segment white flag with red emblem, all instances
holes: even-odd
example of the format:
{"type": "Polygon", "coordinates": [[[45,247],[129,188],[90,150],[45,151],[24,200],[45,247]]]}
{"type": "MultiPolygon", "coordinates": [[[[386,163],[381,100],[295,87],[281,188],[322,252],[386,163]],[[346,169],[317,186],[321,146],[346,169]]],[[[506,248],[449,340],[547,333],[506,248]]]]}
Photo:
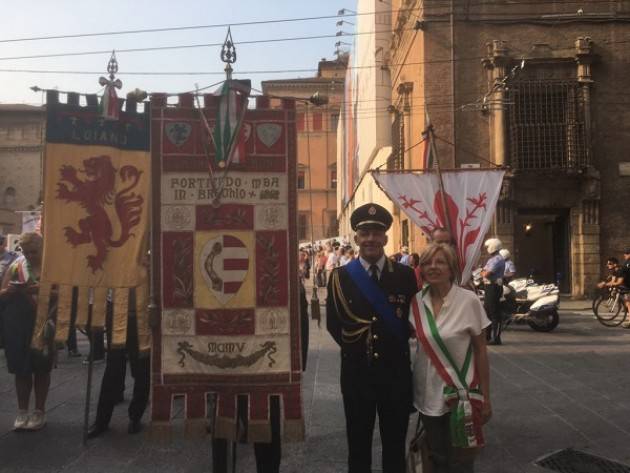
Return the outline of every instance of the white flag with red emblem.
{"type": "Polygon", "coordinates": [[[371,173],[375,180],[393,202],[428,236],[437,228],[450,228],[454,238],[461,271],[460,284],[464,284],[471,278],[472,268],[480,254],[482,242],[490,226],[500,193],[504,174],[504,170],[456,170],[442,173],[444,196],[441,194],[438,175],[434,172],[421,174],[376,172],[371,173]]]}

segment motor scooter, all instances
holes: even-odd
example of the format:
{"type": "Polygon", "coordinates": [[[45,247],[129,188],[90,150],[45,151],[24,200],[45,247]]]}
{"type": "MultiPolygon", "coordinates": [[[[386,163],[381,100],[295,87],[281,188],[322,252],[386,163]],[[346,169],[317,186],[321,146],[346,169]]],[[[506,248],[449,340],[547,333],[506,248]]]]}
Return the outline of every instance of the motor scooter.
{"type": "MultiPolygon", "coordinates": [[[[549,332],[555,329],[559,323],[559,288],[554,284],[537,284],[532,277],[515,279],[504,285],[500,304],[502,316],[501,330],[513,323],[527,323],[533,330],[541,332],[549,332]]],[[[473,271],[473,282],[479,296],[483,301],[483,281],[481,277],[481,269],[473,271]]]]}

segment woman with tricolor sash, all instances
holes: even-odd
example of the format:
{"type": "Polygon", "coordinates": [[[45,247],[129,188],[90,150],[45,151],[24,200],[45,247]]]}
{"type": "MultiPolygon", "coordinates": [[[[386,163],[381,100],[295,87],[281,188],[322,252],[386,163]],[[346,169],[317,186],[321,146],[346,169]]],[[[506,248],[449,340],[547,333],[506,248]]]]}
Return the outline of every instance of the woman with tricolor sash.
{"type": "Polygon", "coordinates": [[[491,417],[489,367],[484,330],[491,324],[480,302],[474,293],[458,286],[456,280],[458,269],[456,253],[450,245],[434,243],[428,246],[420,256],[420,268],[425,285],[412,301],[410,319],[414,323],[418,344],[418,348],[413,371],[414,389],[414,402],[426,431],[426,439],[434,473],[450,472],[472,472],[475,453],[484,443],[482,427],[491,417]]]}
{"type": "Polygon", "coordinates": [[[14,374],[18,401],[18,413],[14,423],[14,430],[39,430],[46,424],[45,405],[50,383],[50,373],[53,363],[54,350],[48,350],[48,356],[30,349],[35,322],[43,244],[42,237],[36,233],[24,233],[20,239],[22,255],[13,262],[6,272],[2,282],[0,293],[0,310],[6,344],[5,351],[9,373],[14,374]],[[32,390],[35,397],[35,409],[29,414],[29,402],[32,390]]]}

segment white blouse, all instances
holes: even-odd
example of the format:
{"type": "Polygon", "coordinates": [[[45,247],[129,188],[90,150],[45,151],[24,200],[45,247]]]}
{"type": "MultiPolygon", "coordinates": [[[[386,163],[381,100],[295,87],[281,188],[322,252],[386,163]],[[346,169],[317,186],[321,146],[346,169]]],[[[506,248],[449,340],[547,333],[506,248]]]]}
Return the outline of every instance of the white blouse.
{"type": "MultiPolygon", "coordinates": [[[[431,310],[434,315],[440,335],[452,357],[459,367],[463,366],[468,348],[471,341],[471,337],[480,335],[484,329],[491,324],[480,301],[475,293],[454,284],[444,299],[440,313],[436,315],[433,307],[429,290],[424,297],[424,302],[431,310]]],[[[422,413],[429,416],[440,416],[448,413],[449,409],[444,400],[443,391],[445,384],[430,360],[426,355],[420,342],[416,341],[417,345],[416,356],[413,371],[414,405],[422,413]]],[[[420,291],[416,296],[418,303],[422,303],[421,299],[422,295],[420,291]]],[[[409,319],[415,327],[415,318],[411,312],[409,319]]]]}

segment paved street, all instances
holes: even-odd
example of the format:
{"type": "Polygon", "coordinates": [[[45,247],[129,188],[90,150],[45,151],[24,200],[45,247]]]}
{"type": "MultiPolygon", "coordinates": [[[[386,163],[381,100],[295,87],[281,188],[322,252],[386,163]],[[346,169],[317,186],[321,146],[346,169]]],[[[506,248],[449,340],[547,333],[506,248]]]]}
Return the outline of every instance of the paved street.
{"type": "MultiPolygon", "coordinates": [[[[487,430],[487,447],[480,458],[477,472],[547,472],[532,464],[536,459],[557,449],[572,447],[630,464],[630,330],[604,328],[586,311],[579,311],[589,304],[584,302],[564,302],[559,328],[551,334],[538,334],[526,326],[513,327],[504,335],[505,346],[490,348],[491,354],[494,417],[487,430]]],[[[184,439],[182,427],[170,444],[155,444],[147,433],[130,437],[126,432],[126,403],[116,409],[111,431],[85,448],[80,444],[86,370],[79,359],[69,359],[61,352],[58,367],[53,373],[53,383],[48,404],[48,426],[38,433],[13,433],[11,429],[16,409],[13,381],[7,373],[4,358],[0,355],[0,473],[35,472],[209,472],[209,441],[184,439]]],[[[284,445],[282,472],[344,472],[346,452],[343,415],[338,384],[338,351],[327,333],[312,321],[310,354],[304,386],[307,438],[304,444],[284,445]]],[[[251,446],[239,446],[238,472],[255,471],[251,446]]],[[[96,388],[100,382],[103,364],[95,369],[96,388]]],[[[379,451],[375,450],[375,471],[380,471],[379,451]]],[[[126,397],[128,401],[132,384],[128,379],[126,397]]],[[[87,348],[83,339],[80,349],[85,353],[87,348]]]]}

